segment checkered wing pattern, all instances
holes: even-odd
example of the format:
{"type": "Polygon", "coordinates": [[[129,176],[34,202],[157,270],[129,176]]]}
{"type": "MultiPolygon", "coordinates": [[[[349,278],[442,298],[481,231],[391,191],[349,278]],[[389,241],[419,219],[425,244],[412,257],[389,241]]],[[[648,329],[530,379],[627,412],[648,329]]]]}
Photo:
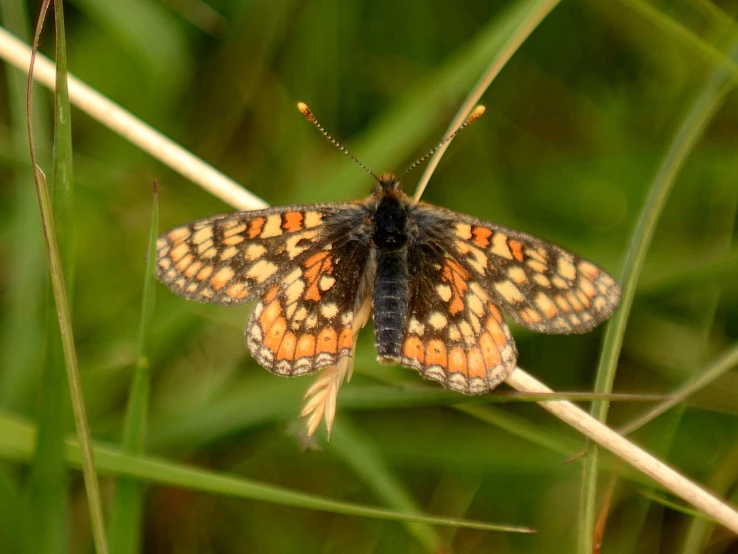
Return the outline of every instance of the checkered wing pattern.
{"type": "Polygon", "coordinates": [[[359,316],[359,311],[369,309],[365,304],[370,288],[366,275],[369,258],[369,242],[362,240],[337,241],[327,247],[300,259],[290,272],[273,284],[255,307],[246,330],[246,341],[253,356],[262,365],[276,374],[290,376],[306,374],[335,364],[342,358],[352,356],[357,319],[362,326],[366,319],[359,316]]]}
{"type": "Polygon", "coordinates": [[[604,320],[611,316],[620,299],[620,289],[610,275],[595,265],[558,246],[521,232],[505,228],[465,215],[434,207],[432,217],[441,218],[451,231],[444,240],[449,252],[469,273],[472,280],[478,280],[495,302],[519,324],[534,331],[553,334],[583,333],[589,331],[604,320]]]}
{"type": "Polygon", "coordinates": [[[494,301],[481,283],[455,259],[444,252],[442,244],[421,241],[408,252],[408,269],[411,277],[409,315],[406,325],[401,355],[396,361],[419,371],[428,379],[440,382],[447,388],[467,394],[483,394],[494,388],[510,374],[516,365],[517,353],[511,333],[494,301]]]}
{"type": "Polygon", "coordinates": [[[326,236],[325,221],[346,206],[338,204],[312,205],[309,210],[302,206],[282,207],[220,215],[190,223],[173,229],[159,237],[157,244],[157,262],[158,278],[174,292],[188,299],[224,305],[240,304],[256,297],[272,282],[284,276],[299,257],[308,251],[322,249],[329,240],[326,236]]]}
{"type": "Polygon", "coordinates": [[[362,279],[369,257],[369,242],[362,234],[364,208],[358,202],[304,206],[290,206],[216,216],[176,228],[161,236],[158,241],[158,278],[174,292],[192,300],[228,305],[239,304],[255,298],[260,299],[252,313],[246,332],[246,342],[255,359],[267,369],[282,375],[300,375],[331,365],[351,353],[354,315],[361,306],[362,279]]]}

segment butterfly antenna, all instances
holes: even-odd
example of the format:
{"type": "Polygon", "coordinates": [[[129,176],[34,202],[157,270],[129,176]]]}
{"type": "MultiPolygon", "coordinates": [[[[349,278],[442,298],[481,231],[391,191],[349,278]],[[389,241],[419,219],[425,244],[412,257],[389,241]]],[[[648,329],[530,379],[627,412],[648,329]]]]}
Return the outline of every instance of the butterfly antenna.
{"type": "Polygon", "coordinates": [[[426,160],[441,148],[452,140],[459,132],[482,116],[486,109],[484,105],[477,105],[462,124],[454,131],[446,137],[424,155],[409,166],[401,175],[398,181],[402,181],[403,177],[426,160]]]}
{"type": "Polygon", "coordinates": [[[351,152],[328,133],[320,123],[307,105],[302,102],[298,102],[297,107],[304,117],[311,123],[316,126],[321,133],[337,148],[343,153],[345,154],[374,178],[375,180],[379,182],[379,178],[364,164],[355,157],[351,152]]]}

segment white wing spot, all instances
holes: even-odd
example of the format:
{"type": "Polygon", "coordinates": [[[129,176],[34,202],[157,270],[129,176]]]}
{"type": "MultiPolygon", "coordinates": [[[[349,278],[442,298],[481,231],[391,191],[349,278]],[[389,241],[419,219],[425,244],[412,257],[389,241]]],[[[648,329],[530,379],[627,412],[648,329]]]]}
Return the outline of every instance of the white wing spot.
{"type": "Polygon", "coordinates": [[[490,248],[491,252],[497,255],[505,258],[510,260],[514,259],[512,253],[507,243],[507,237],[504,233],[496,232],[493,236],[492,245],[490,248]]]}
{"type": "Polygon", "coordinates": [[[238,253],[238,249],[234,246],[229,246],[229,247],[222,251],[219,257],[221,261],[224,261],[229,259],[233,257],[238,253]]]}
{"type": "Polygon", "coordinates": [[[276,272],[278,268],[275,264],[265,260],[261,260],[249,268],[245,276],[255,280],[259,284],[264,282],[276,272]]]}
{"type": "MultiPolygon", "coordinates": [[[[213,241],[214,240],[210,239],[198,245],[197,244],[197,249],[198,253],[201,257],[205,252],[209,252],[213,247],[213,241]]],[[[215,252],[212,253],[215,254],[215,252]]]]}
{"type": "Polygon", "coordinates": [[[552,279],[553,284],[558,288],[563,289],[569,288],[569,285],[561,277],[557,276],[553,276],[552,279]]]}
{"type": "Polygon", "coordinates": [[[194,233],[192,239],[195,244],[200,244],[211,239],[213,236],[212,227],[209,225],[194,233]]]}
{"type": "Polygon", "coordinates": [[[559,258],[557,265],[557,270],[560,275],[566,279],[573,282],[576,278],[576,269],[574,265],[572,260],[567,257],[563,255],[559,258]]]}
{"type": "Polygon", "coordinates": [[[282,235],[283,232],[281,226],[281,214],[273,214],[268,216],[266,221],[259,236],[262,239],[269,238],[282,235]]]}
{"type": "Polygon", "coordinates": [[[330,319],[334,318],[338,312],[338,308],[336,304],[332,303],[328,303],[320,306],[320,311],[324,318],[330,319]]]}
{"type": "Polygon", "coordinates": [[[436,291],[441,299],[445,302],[451,301],[452,294],[452,290],[450,286],[446,284],[441,284],[436,286],[436,291]]]}
{"type": "Polygon", "coordinates": [[[245,252],[245,256],[246,260],[251,261],[255,261],[262,257],[263,254],[267,251],[265,247],[261,245],[256,243],[251,243],[247,248],[245,252]]]}
{"type": "Polygon", "coordinates": [[[467,294],[466,301],[469,308],[473,313],[479,316],[483,315],[485,311],[483,302],[479,298],[479,297],[473,294],[467,294]]]}
{"type": "Polygon", "coordinates": [[[314,227],[320,224],[322,220],[322,214],[314,211],[309,211],[305,213],[304,224],[305,228],[309,228],[314,227]]]}
{"type": "Polygon", "coordinates": [[[298,308],[295,313],[293,318],[293,322],[298,325],[302,323],[305,319],[307,316],[307,310],[303,307],[298,308]]]}
{"type": "Polygon", "coordinates": [[[539,273],[545,272],[549,268],[546,264],[539,261],[535,259],[530,259],[525,263],[531,268],[535,271],[539,273]]]}
{"type": "Polygon", "coordinates": [[[300,298],[305,288],[305,282],[301,279],[297,279],[285,289],[285,293],[287,297],[287,304],[289,305],[297,302],[300,298]]]}
{"type": "Polygon", "coordinates": [[[229,246],[234,246],[244,241],[245,239],[243,235],[235,235],[222,240],[222,244],[229,246]]]}
{"type": "Polygon", "coordinates": [[[416,318],[410,318],[408,326],[408,332],[419,336],[423,336],[425,328],[423,324],[419,322],[416,318]]]}
{"type": "Polygon", "coordinates": [[[335,278],[329,275],[323,275],[319,281],[319,286],[320,290],[324,292],[328,290],[332,287],[336,280],[335,278]]]}
{"type": "Polygon", "coordinates": [[[519,266],[511,266],[507,272],[509,278],[513,281],[518,284],[522,284],[526,283],[528,279],[524,270],[519,266]]]}
{"type": "Polygon", "coordinates": [[[468,240],[472,238],[471,225],[464,223],[458,223],[456,226],[456,235],[463,239],[468,240]]]}
{"type": "Polygon", "coordinates": [[[433,312],[428,318],[428,323],[433,327],[438,330],[438,329],[442,329],[447,326],[448,322],[447,318],[443,314],[439,312],[433,312]]]}
{"type": "Polygon", "coordinates": [[[496,289],[508,303],[515,303],[523,301],[524,299],[519,289],[510,281],[506,280],[501,282],[495,283],[495,287],[496,289]]]}
{"type": "Polygon", "coordinates": [[[473,330],[470,324],[466,321],[461,321],[458,325],[460,332],[464,339],[464,342],[468,345],[472,345],[476,343],[475,335],[473,330]]]}

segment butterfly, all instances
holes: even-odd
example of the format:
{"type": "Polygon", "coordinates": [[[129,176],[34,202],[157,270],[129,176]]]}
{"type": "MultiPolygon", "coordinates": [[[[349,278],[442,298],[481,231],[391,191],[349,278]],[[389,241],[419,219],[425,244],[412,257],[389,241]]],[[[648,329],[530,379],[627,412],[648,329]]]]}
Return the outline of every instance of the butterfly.
{"type": "Polygon", "coordinates": [[[171,291],[190,300],[225,305],[235,305],[257,300],[244,333],[247,345],[256,362],[277,375],[294,376],[312,373],[353,355],[355,324],[372,313],[378,361],[408,367],[454,391],[470,395],[485,394],[507,378],[516,366],[517,348],[502,313],[529,330],[554,334],[585,333],[609,317],[618,305],[621,290],[612,277],[596,265],[556,245],[527,234],[407,197],[393,173],[382,173],[369,197],[361,201],[288,206],[219,215],[177,227],[160,236],[157,243],[157,276],[171,291]]]}

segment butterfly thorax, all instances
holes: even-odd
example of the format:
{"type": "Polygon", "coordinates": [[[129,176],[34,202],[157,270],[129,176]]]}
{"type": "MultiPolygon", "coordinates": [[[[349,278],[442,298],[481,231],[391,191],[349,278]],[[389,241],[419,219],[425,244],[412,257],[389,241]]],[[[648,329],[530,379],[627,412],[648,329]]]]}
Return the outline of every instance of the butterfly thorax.
{"type": "Polygon", "coordinates": [[[376,256],[376,274],[373,293],[373,314],[376,344],[380,361],[390,361],[400,354],[405,321],[407,317],[408,305],[409,278],[407,262],[407,248],[411,240],[407,210],[409,205],[407,198],[392,174],[382,174],[373,195],[376,202],[376,207],[372,220],[372,240],[376,256]]]}
{"type": "Polygon", "coordinates": [[[401,190],[393,189],[388,190],[383,188],[379,194],[379,198],[373,220],[372,239],[375,247],[381,250],[398,250],[406,246],[408,242],[408,224],[407,203],[401,190]]]}

